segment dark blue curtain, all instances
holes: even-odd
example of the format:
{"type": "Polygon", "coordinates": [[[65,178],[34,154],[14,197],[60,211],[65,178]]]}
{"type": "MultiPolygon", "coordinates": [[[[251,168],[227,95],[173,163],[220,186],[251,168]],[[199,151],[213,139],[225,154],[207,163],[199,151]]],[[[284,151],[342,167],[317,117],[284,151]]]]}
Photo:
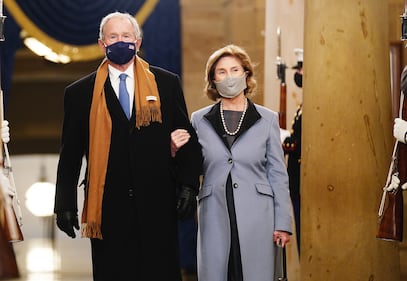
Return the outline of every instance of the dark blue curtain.
{"type": "Polygon", "coordinates": [[[179,0],[161,0],[152,15],[148,18],[142,27],[143,31],[142,56],[151,64],[163,67],[180,75],[182,74],[181,61],[181,19],[179,5],[179,0]]]}
{"type": "Polygon", "coordinates": [[[21,29],[10,15],[6,9],[4,9],[4,14],[6,17],[4,27],[4,36],[5,40],[0,42],[0,59],[1,69],[0,67],[1,75],[1,88],[3,91],[3,98],[4,110],[7,107],[8,99],[12,78],[14,66],[15,53],[21,45],[21,40],[19,34],[21,29]]]}
{"type": "Polygon", "coordinates": [[[34,24],[51,37],[59,41],[75,45],[85,45],[95,43],[98,37],[98,29],[101,18],[107,14],[116,11],[127,12],[134,15],[145,1],[113,0],[58,0],[14,0],[25,14],[34,24]]]}
{"type": "MultiPolygon", "coordinates": [[[[40,29],[55,40],[68,44],[77,45],[88,45],[97,43],[100,20],[107,14],[114,11],[127,12],[135,16],[140,8],[149,1],[131,0],[57,0],[15,0],[15,2],[29,19],[40,29]]],[[[180,20],[179,0],[161,0],[155,5],[154,9],[141,27],[143,32],[143,40],[140,55],[152,65],[160,66],[181,75],[181,49],[180,20]]],[[[6,104],[13,70],[13,64],[15,52],[21,45],[19,33],[24,27],[17,24],[12,15],[12,11],[8,11],[5,7],[3,13],[7,16],[4,29],[6,38],[5,42],[0,42],[1,78],[6,104]]]]}

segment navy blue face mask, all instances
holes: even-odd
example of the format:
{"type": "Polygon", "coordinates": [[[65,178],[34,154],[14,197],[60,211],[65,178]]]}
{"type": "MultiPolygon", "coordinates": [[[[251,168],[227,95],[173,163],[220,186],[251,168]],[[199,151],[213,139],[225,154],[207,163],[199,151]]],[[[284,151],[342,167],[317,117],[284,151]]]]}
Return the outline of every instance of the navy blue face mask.
{"type": "Polygon", "coordinates": [[[135,43],[131,42],[126,42],[120,41],[107,46],[106,47],[106,55],[109,60],[114,63],[118,65],[122,65],[127,63],[135,56],[136,52],[136,48],[135,43]]]}

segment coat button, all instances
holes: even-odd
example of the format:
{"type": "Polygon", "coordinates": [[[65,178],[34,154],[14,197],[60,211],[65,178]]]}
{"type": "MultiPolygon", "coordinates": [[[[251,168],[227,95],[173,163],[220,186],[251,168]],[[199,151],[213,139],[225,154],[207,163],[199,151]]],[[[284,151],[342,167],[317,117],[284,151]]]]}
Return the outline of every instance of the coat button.
{"type": "Polygon", "coordinates": [[[130,187],[128,191],[128,195],[131,199],[134,195],[134,190],[131,188],[130,187]]]}
{"type": "Polygon", "coordinates": [[[236,183],[234,183],[233,186],[233,188],[238,188],[238,184],[236,183]]]}
{"type": "Polygon", "coordinates": [[[229,165],[230,163],[231,165],[233,161],[230,157],[228,160],[229,165]]]}

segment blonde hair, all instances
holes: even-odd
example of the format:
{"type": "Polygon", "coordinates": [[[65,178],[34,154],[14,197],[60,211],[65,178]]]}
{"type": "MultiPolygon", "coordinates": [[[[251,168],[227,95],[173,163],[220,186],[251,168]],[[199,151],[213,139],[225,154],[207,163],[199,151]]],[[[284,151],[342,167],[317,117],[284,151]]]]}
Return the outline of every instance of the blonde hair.
{"type": "Polygon", "coordinates": [[[205,86],[204,91],[208,97],[210,99],[214,101],[218,100],[221,97],[217,90],[214,82],[215,70],[217,64],[220,59],[224,57],[230,56],[238,59],[247,75],[246,79],[247,87],[244,91],[245,96],[252,95],[254,94],[257,83],[254,77],[254,66],[249,56],[246,51],[242,48],[236,45],[231,44],[226,46],[215,51],[209,58],[206,64],[205,79],[205,86]]]}

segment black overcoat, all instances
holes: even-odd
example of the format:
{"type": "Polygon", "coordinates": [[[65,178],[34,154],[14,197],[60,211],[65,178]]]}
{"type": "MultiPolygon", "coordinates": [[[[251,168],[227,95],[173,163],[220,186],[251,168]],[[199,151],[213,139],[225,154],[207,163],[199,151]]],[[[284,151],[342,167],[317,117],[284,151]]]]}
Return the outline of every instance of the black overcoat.
{"type": "MultiPolygon", "coordinates": [[[[125,116],[108,78],[105,84],[106,99],[112,122],[112,131],[108,165],[104,190],[102,216],[102,230],[103,240],[91,239],[94,280],[149,280],[172,281],[181,280],[178,255],[176,205],[176,181],[191,186],[198,187],[201,168],[201,151],[195,132],[191,127],[179,78],[175,75],[160,68],[150,66],[150,70],[154,73],[160,95],[162,118],[162,123],[154,122],[149,126],[138,129],[134,126],[135,111],[129,121],[125,116]],[[192,136],[189,142],[179,150],[175,159],[170,156],[170,133],[177,128],[187,128],[192,136]]],[[[55,212],[66,210],[77,211],[77,194],[82,159],[88,156],[89,147],[89,117],[95,76],[95,72],[69,85],[65,90],[64,105],[64,118],[60,156],[57,175],[55,212]]]]}

